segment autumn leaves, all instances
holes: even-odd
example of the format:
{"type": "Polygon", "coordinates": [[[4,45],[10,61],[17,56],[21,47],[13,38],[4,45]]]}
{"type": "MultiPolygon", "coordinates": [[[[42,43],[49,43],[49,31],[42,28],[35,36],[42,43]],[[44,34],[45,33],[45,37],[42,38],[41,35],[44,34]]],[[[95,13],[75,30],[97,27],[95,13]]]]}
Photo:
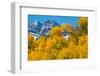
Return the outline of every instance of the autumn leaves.
{"type": "Polygon", "coordinates": [[[49,32],[49,33],[48,37],[47,37],[43,35],[42,35],[37,39],[36,40],[32,34],[29,34],[28,37],[28,59],[29,61],[34,60],[48,60],[63,59],[70,59],[83,58],[87,58],[88,56],[88,18],[86,17],[80,17],[79,21],[78,19],[78,25],[79,23],[78,27],[74,27],[73,25],[61,24],[63,25],[53,27],[49,32]],[[66,39],[63,33],[66,32],[68,32],[66,33],[70,36],[68,37],[70,38],[66,39]]]}

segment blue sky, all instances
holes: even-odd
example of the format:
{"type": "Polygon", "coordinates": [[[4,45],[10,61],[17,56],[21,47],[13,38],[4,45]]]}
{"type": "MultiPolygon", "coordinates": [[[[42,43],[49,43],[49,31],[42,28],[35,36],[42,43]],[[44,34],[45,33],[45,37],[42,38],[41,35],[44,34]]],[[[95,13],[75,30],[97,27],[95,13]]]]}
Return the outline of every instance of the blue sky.
{"type": "Polygon", "coordinates": [[[77,22],[80,17],[72,16],[59,16],[45,15],[28,15],[28,23],[29,25],[33,23],[31,22],[37,21],[41,21],[39,22],[44,23],[46,21],[51,20],[55,21],[59,24],[64,24],[62,23],[70,24],[74,25],[74,27],[78,26],[77,22]]]}

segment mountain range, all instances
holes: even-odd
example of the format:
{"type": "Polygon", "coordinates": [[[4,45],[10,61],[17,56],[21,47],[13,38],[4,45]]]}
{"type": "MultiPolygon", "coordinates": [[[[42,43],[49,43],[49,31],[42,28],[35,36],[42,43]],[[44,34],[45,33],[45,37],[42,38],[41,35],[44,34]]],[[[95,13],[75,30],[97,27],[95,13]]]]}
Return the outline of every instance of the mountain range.
{"type": "Polygon", "coordinates": [[[59,24],[55,21],[51,20],[47,20],[49,21],[45,21],[43,24],[39,21],[35,21],[31,23],[33,24],[29,24],[28,26],[28,30],[29,34],[30,32],[35,34],[42,35],[48,35],[48,31],[52,29],[51,28],[55,26],[59,26],[59,24]]]}
{"type": "MultiPolygon", "coordinates": [[[[31,23],[33,24],[29,24],[28,27],[28,33],[30,33],[34,35],[36,39],[40,37],[42,35],[48,36],[48,32],[53,28],[51,27],[59,26],[59,24],[55,21],[51,20],[47,20],[49,21],[45,21],[44,23],[39,22],[41,21],[35,21],[31,23]]],[[[67,32],[62,33],[65,35],[63,36],[67,36],[67,32]]]]}

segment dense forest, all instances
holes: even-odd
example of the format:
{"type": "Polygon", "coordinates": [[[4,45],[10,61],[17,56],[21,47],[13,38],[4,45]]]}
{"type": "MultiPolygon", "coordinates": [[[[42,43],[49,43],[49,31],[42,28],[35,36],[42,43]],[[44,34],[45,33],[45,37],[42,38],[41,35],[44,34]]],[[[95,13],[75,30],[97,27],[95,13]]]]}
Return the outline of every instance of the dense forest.
{"type": "Polygon", "coordinates": [[[49,60],[64,59],[73,59],[88,58],[88,18],[86,17],[80,17],[78,21],[77,20],[78,26],[76,27],[72,26],[74,25],[69,25],[65,23],[59,26],[56,26],[52,28],[49,32],[48,36],[42,35],[37,39],[35,39],[33,35],[30,32],[28,35],[28,59],[29,61],[36,60],[49,60]],[[64,32],[68,32],[67,33],[69,37],[66,39],[64,36],[64,32]]]}

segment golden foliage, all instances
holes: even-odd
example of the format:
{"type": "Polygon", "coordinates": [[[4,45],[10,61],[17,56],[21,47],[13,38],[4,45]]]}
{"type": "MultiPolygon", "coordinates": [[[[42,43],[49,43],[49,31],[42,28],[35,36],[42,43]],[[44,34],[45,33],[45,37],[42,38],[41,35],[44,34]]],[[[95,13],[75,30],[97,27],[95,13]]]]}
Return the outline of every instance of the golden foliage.
{"type": "Polygon", "coordinates": [[[67,31],[68,25],[66,24],[62,24],[60,30],[61,28],[61,32],[64,32],[66,29],[67,31]]]}
{"type": "Polygon", "coordinates": [[[53,30],[50,30],[50,34],[53,35],[61,35],[61,30],[59,26],[56,26],[51,29],[53,30]]]}
{"type": "Polygon", "coordinates": [[[28,41],[30,42],[34,41],[34,36],[31,34],[29,34],[28,37],[28,41]]]}
{"type": "Polygon", "coordinates": [[[80,17],[79,22],[78,20],[78,24],[83,26],[88,25],[88,17],[80,17]]]}

